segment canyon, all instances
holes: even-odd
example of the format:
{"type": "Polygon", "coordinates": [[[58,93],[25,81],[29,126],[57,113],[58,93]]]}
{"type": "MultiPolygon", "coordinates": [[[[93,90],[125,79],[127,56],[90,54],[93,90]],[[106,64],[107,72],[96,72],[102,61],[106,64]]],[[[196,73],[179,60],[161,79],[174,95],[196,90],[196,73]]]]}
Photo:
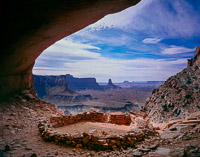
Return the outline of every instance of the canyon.
{"type": "Polygon", "coordinates": [[[47,95],[64,94],[74,94],[79,91],[84,90],[100,90],[100,91],[112,89],[121,89],[121,87],[113,84],[111,79],[109,79],[107,84],[105,85],[99,85],[96,80],[96,78],[76,78],[69,74],[65,74],[67,75],[49,76],[33,75],[34,85],[34,87],[39,97],[42,98],[47,95]],[[55,90],[55,88],[60,88],[60,90],[55,90]]]}
{"type": "MultiPolygon", "coordinates": [[[[56,105],[58,108],[63,110],[65,114],[75,114],[80,113],[84,111],[88,111],[92,108],[96,108],[106,113],[109,112],[115,112],[120,111],[125,112],[129,112],[133,109],[139,109],[139,106],[129,101],[129,98],[131,101],[134,97],[130,96],[126,99],[125,99],[124,95],[128,94],[126,89],[122,90],[121,87],[113,84],[111,78],[106,85],[100,85],[97,83],[95,78],[76,78],[71,75],[67,74],[66,75],[52,76],[45,76],[35,75],[33,76],[35,89],[38,96],[40,98],[56,105]],[[117,95],[111,99],[110,95],[117,95]],[[119,93],[122,93],[121,97],[119,93]]],[[[142,92],[139,95],[139,97],[143,97],[142,92]]],[[[134,90],[131,91],[134,92],[134,90]]]]}
{"type": "MultiPolygon", "coordinates": [[[[200,112],[198,107],[199,99],[199,88],[196,87],[199,85],[199,55],[200,53],[198,47],[194,56],[195,60],[188,60],[188,66],[183,71],[169,78],[164,84],[153,90],[152,94],[146,101],[145,105],[141,107],[141,110],[132,110],[129,114],[131,117],[131,124],[130,119],[125,121],[116,115],[124,113],[114,113],[112,120],[113,124],[118,119],[128,123],[133,130],[127,134],[111,137],[111,130],[102,127],[110,121],[106,114],[94,109],[94,111],[86,112],[79,114],[66,116],[55,106],[40,99],[27,89],[21,93],[17,94],[8,101],[1,102],[0,117],[2,120],[0,123],[2,130],[0,138],[0,153],[7,156],[77,156],[153,156],[192,156],[196,157],[200,155],[200,112]],[[86,128],[98,128],[99,124],[103,131],[109,134],[102,139],[94,129],[88,130],[86,128]],[[79,131],[80,135],[73,134],[65,133],[69,128],[75,131],[79,131]],[[177,102],[178,105],[164,105],[166,100],[177,102]],[[101,120],[101,116],[105,118],[101,124],[95,121],[101,120]],[[108,148],[112,150],[108,151],[96,151],[100,149],[104,150],[108,148]],[[83,147],[87,148],[92,150],[79,149],[83,147]],[[91,122],[91,115],[93,118],[94,122],[91,122]],[[186,96],[190,93],[190,97],[186,96]],[[154,115],[155,111],[158,115],[154,115]],[[38,136],[38,129],[40,133],[38,136]],[[73,147],[66,147],[65,145],[73,147]],[[41,145],[43,148],[41,151],[41,145]]],[[[64,79],[54,79],[61,87],[66,84],[61,83],[64,79]]],[[[108,123],[107,127],[119,129],[118,124],[113,126],[108,123]]],[[[59,92],[66,92],[63,87],[59,92]]]]}
{"type": "MultiPolygon", "coordinates": [[[[111,131],[107,128],[102,129],[111,119],[106,119],[106,123],[90,122],[92,116],[98,120],[99,115],[107,115],[96,110],[84,112],[80,114],[66,116],[54,105],[40,99],[29,90],[24,90],[8,100],[1,102],[0,115],[1,120],[0,125],[2,129],[0,137],[0,153],[4,156],[73,156],[152,156],[193,156],[195,157],[200,155],[200,113],[198,105],[199,103],[199,70],[200,64],[199,60],[200,52],[198,47],[195,53],[194,59],[188,61],[188,66],[181,72],[171,77],[162,85],[155,89],[140,110],[130,110],[131,122],[127,118],[125,121],[116,115],[120,113],[114,113],[113,123],[118,120],[129,123],[132,130],[126,134],[111,137],[111,131]],[[108,134],[103,139],[92,129],[87,131],[87,127],[92,128],[91,125],[96,128],[100,125],[102,130],[108,134]],[[70,128],[76,131],[76,129],[81,128],[83,132],[79,135],[69,135],[70,132],[62,134],[70,128]],[[109,148],[109,151],[98,151],[98,149],[103,150],[109,148]],[[165,105],[167,101],[171,101],[169,105],[165,105]],[[172,102],[177,102],[173,106],[172,102]],[[80,149],[83,147],[90,149],[80,149]],[[88,144],[86,139],[90,141],[88,144]],[[92,146],[90,142],[94,144],[92,146]]],[[[59,85],[55,92],[64,93],[69,90],[66,86],[65,81],[65,77],[54,77],[54,81],[50,81],[52,85],[57,84],[59,85]]],[[[106,126],[114,129],[118,135],[119,124],[113,125],[109,124],[106,126]]]]}

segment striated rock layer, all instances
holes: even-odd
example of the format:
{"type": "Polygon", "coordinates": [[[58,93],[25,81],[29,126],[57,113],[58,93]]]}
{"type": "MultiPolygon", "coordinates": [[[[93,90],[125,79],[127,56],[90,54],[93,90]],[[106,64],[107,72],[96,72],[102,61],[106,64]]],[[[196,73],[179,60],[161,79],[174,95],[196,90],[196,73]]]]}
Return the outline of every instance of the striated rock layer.
{"type": "Polygon", "coordinates": [[[161,122],[169,120],[183,117],[192,112],[199,111],[200,111],[200,47],[197,47],[197,48],[194,55],[194,59],[189,59],[187,68],[173,76],[167,79],[164,84],[160,86],[152,92],[152,96],[148,98],[145,104],[143,109],[149,114],[149,118],[155,122],[161,122]]]}
{"type": "Polygon", "coordinates": [[[28,89],[33,89],[32,69],[35,60],[44,50],[57,41],[97,21],[106,15],[120,11],[138,3],[141,0],[72,0],[59,1],[51,0],[33,0],[25,1],[27,0],[15,1],[11,0],[9,1],[5,1],[0,10],[1,20],[1,38],[3,39],[1,43],[0,66],[1,73],[0,76],[0,96],[5,97],[13,93],[28,89]]]}

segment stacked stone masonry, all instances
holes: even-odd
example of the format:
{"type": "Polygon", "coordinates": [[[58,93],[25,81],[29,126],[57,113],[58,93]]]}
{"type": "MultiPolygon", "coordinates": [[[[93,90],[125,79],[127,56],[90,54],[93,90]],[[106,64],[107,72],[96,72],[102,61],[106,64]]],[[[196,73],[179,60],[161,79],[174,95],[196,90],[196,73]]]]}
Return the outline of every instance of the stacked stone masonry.
{"type": "Polygon", "coordinates": [[[127,132],[123,134],[117,135],[95,136],[93,134],[87,133],[84,132],[79,135],[72,135],[68,133],[62,134],[59,133],[52,128],[56,128],[68,125],[77,123],[82,121],[99,122],[108,123],[112,123],[120,125],[130,125],[131,123],[131,119],[130,114],[116,114],[118,115],[110,114],[105,114],[101,112],[86,112],[88,113],[79,114],[72,116],[73,115],[66,116],[56,117],[58,116],[52,117],[51,116],[50,121],[44,120],[39,122],[38,126],[40,134],[45,141],[52,142],[56,144],[70,146],[78,148],[85,148],[90,150],[94,150],[98,151],[103,150],[118,150],[122,148],[133,147],[134,147],[136,143],[143,140],[145,136],[145,132],[140,130],[135,130],[127,132]]]}
{"type": "Polygon", "coordinates": [[[55,116],[50,118],[50,122],[52,126],[53,127],[55,128],[60,127],[71,124],[77,123],[83,121],[98,122],[109,123],[121,125],[130,125],[131,121],[131,119],[130,114],[105,114],[101,112],[86,112],[82,114],[72,115],[67,115],[60,117],[55,116]]]}

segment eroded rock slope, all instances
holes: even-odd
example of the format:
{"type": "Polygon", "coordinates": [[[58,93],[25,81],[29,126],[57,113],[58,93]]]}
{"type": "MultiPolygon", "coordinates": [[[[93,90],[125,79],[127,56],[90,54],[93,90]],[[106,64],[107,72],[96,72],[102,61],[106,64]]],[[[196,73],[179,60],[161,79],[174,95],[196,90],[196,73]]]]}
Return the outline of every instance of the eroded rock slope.
{"type": "Polygon", "coordinates": [[[169,120],[183,117],[193,112],[200,111],[200,47],[198,47],[195,52],[194,59],[189,59],[187,68],[166,80],[164,84],[160,86],[152,92],[152,96],[148,98],[144,106],[144,110],[148,113],[150,118],[155,122],[161,122],[169,120]]]}

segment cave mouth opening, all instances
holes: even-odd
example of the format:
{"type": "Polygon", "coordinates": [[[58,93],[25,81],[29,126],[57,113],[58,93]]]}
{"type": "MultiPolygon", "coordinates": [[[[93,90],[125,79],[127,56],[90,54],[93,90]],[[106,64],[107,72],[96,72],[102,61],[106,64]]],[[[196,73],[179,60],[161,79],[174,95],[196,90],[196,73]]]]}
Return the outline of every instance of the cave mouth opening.
{"type": "MultiPolygon", "coordinates": [[[[110,48],[107,42],[108,38],[113,38],[112,33],[106,39],[106,42],[101,42],[99,46],[87,43],[92,40],[84,38],[84,40],[74,40],[81,37],[75,33],[59,41],[44,51],[36,61],[33,73],[36,72],[34,76],[34,86],[39,98],[43,99],[54,104],[64,111],[67,114],[75,114],[95,108],[100,110],[106,113],[111,112],[128,112],[132,109],[139,109],[139,105],[143,104],[148,96],[150,96],[152,90],[164,82],[161,81],[126,81],[128,77],[132,77],[133,75],[122,76],[121,74],[129,73],[125,70],[131,66],[125,62],[135,62],[125,58],[121,59],[117,53],[117,58],[111,58],[116,54],[109,56],[104,56],[103,54],[106,50],[108,54],[112,52],[109,51],[110,48]]],[[[110,46],[118,52],[121,52],[121,48],[125,47],[120,44],[120,48],[115,45],[110,46]]],[[[85,28],[77,33],[81,33],[90,28],[85,28]]],[[[102,41],[96,41],[97,44],[102,41]]]]}
{"type": "MultiPolygon", "coordinates": [[[[190,39],[182,41],[182,35],[177,35],[186,31],[176,29],[173,33],[169,30],[174,29],[174,25],[179,24],[183,22],[179,17],[179,9],[172,1],[168,2],[171,8],[163,2],[147,1],[141,1],[140,3],[121,12],[107,16],[95,23],[77,32],[58,41],[44,51],[37,59],[33,69],[34,77],[34,85],[39,97],[58,105],[62,108],[65,102],[73,101],[74,110],[83,110],[87,104],[78,101],[83,100],[93,106],[99,106],[105,110],[106,105],[110,104],[110,107],[117,106],[121,109],[130,103],[137,104],[144,104],[146,98],[150,96],[153,89],[160,85],[170,76],[180,71],[186,66],[187,58],[192,57],[194,49],[198,40],[193,40],[190,45],[186,44],[190,39]],[[166,9],[151,10],[154,5],[166,9]],[[115,100],[115,105],[106,99],[115,100]],[[96,100],[103,100],[107,103],[97,102],[96,100]],[[163,20],[163,18],[166,14],[170,16],[163,20]],[[172,42],[177,42],[177,45],[172,45],[172,42]],[[39,76],[37,75],[53,75],[51,76],[39,76]],[[123,102],[123,106],[116,101],[123,102]],[[177,9],[177,15],[173,12],[177,9]],[[108,78],[112,79],[107,83],[108,78]],[[150,16],[155,18],[147,18],[150,16]],[[173,25],[169,24],[169,20],[173,25]],[[113,88],[117,89],[115,92],[113,88]],[[122,93],[119,92],[121,89],[122,93]]],[[[186,18],[190,19],[189,13],[185,12],[186,18]]],[[[188,10],[189,8],[182,6],[182,9],[188,10]]],[[[70,104],[69,111],[72,108],[70,104]]]]}

